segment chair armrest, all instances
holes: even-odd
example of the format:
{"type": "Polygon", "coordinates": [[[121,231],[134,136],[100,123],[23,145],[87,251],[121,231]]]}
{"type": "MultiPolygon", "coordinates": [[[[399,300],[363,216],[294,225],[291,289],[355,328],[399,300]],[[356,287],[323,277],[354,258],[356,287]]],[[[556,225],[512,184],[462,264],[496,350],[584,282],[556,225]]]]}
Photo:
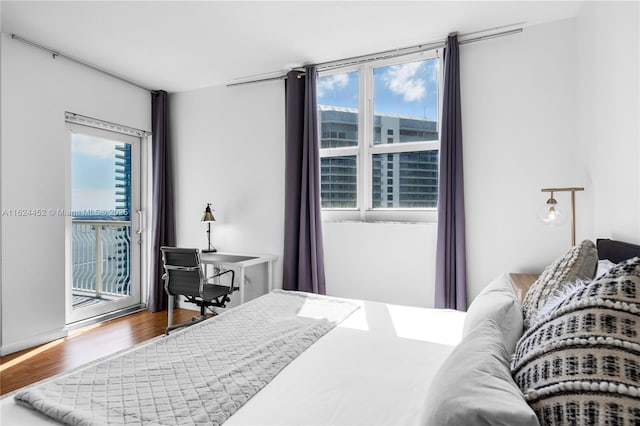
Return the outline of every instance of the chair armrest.
{"type": "Polygon", "coordinates": [[[207,279],[210,279],[231,273],[231,282],[227,285],[220,283],[220,284],[205,282],[201,282],[200,295],[203,300],[212,301],[213,305],[224,308],[227,301],[230,300],[229,296],[235,291],[240,288],[234,286],[235,273],[232,269],[215,274],[207,279]]]}
{"type": "Polygon", "coordinates": [[[239,289],[236,287],[234,287],[235,274],[235,270],[230,269],[229,270],[223,271],[206,278],[207,281],[217,277],[219,277],[226,274],[231,273],[231,282],[230,289],[239,289]]]}

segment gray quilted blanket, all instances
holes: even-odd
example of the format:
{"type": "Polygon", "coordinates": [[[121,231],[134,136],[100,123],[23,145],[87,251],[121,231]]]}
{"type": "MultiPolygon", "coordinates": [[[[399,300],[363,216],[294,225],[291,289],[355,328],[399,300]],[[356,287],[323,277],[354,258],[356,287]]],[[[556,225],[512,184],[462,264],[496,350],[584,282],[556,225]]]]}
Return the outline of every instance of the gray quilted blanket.
{"type": "Polygon", "coordinates": [[[19,391],[15,396],[16,401],[63,423],[75,425],[140,424],[174,425],[179,424],[221,424],[270,381],[290,362],[357,308],[354,304],[325,297],[277,290],[230,310],[214,318],[176,332],[167,337],[161,337],[82,368],[57,376],[19,391]]]}

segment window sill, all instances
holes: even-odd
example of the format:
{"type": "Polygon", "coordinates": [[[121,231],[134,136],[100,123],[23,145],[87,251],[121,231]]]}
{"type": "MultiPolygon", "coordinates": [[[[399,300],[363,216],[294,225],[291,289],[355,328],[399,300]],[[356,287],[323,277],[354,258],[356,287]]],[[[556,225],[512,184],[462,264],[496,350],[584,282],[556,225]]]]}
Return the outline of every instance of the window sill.
{"type": "Polygon", "coordinates": [[[361,212],[360,210],[338,209],[322,209],[322,222],[329,222],[367,223],[402,224],[408,224],[437,223],[437,209],[431,209],[372,209],[361,212]]]}
{"type": "Polygon", "coordinates": [[[405,221],[383,220],[378,220],[374,221],[370,220],[324,220],[323,218],[322,222],[325,223],[357,224],[387,225],[434,225],[438,223],[435,221],[405,221]]]}

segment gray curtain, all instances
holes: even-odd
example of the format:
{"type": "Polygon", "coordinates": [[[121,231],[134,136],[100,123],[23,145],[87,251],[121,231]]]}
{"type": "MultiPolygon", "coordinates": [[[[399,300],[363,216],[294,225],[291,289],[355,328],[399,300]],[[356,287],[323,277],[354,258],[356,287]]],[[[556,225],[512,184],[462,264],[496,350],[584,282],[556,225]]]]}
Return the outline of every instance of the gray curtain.
{"type": "Polygon", "coordinates": [[[151,257],[151,263],[150,286],[147,304],[150,311],[156,312],[167,308],[168,299],[164,289],[162,256],[160,250],[160,246],[175,246],[175,231],[172,174],[170,157],[168,94],[163,91],[152,92],[152,165],[153,171],[152,186],[153,190],[151,235],[150,236],[152,248],[151,257]]]}
{"type": "Polygon", "coordinates": [[[444,80],[439,177],[438,218],[435,307],[462,310],[467,309],[466,290],[466,258],[463,168],[462,133],[459,73],[459,47],[457,35],[449,35],[444,55],[444,80]]]}
{"type": "Polygon", "coordinates": [[[285,215],[283,273],[283,289],[325,294],[325,282],[320,204],[319,157],[315,67],[307,67],[304,73],[294,71],[288,72],[285,84],[285,106],[286,122],[285,145],[285,215]]]}

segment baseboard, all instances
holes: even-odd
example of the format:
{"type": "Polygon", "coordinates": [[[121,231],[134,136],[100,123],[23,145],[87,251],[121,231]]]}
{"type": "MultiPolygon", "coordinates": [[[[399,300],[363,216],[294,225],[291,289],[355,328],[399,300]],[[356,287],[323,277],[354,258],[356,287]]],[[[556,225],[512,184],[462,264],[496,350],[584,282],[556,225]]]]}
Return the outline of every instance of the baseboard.
{"type": "Polygon", "coordinates": [[[0,355],[3,356],[26,349],[32,348],[62,338],[67,337],[70,331],[87,326],[113,319],[146,309],[146,304],[139,304],[137,305],[112,312],[85,320],[76,322],[66,325],[63,329],[49,332],[34,336],[24,340],[8,345],[3,345],[0,348],[0,355]]]}
{"type": "Polygon", "coordinates": [[[24,340],[7,345],[2,345],[0,348],[0,355],[4,356],[16,352],[44,344],[62,338],[67,337],[69,330],[63,329],[44,333],[30,337],[24,340]]]}
{"type": "Polygon", "coordinates": [[[74,322],[67,325],[64,330],[69,331],[75,330],[84,327],[106,321],[121,317],[129,314],[141,311],[146,309],[146,304],[138,304],[133,306],[122,309],[97,316],[84,320],[74,322]]]}

